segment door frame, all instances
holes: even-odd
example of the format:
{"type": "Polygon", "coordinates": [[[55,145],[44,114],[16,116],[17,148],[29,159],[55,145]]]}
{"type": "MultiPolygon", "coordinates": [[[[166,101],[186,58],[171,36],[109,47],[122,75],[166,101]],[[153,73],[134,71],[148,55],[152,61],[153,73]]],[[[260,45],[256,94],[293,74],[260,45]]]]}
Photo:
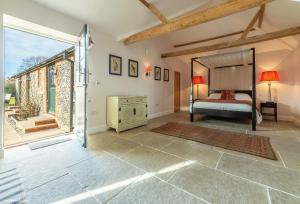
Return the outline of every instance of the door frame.
{"type": "Polygon", "coordinates": [[[83,120],[83,124],[80,119],[78,123],[77,122],[77,118],[76,116],[75,122],[76,126],[75,131],[75,136],[76,134],[78,140],[85,149],[87,146],[87,92],[89,79],[88,77],[89,73],[88,54],[90,39],[89,32],[89,25],[85,24],[82,29],[80,33],[80,39],[76,46],[75,50],[75,54],[79,55],[75,57],[75,63],[77,63],[77,67],[74,71],[74,80],[75,102],[75,116],[77,115],[77,111],[78,111],[77,107],[81,107],[82,106],[78,106],[77,95],[76,89],[78,89],[82,88],[84,97],[82,103],[83,101],[83,110],[81,109],[79,110],[83,112],[84,117],[83,120]],[[83,68],[82,66],[81,59],[81,55],[83,54],[84,58],[82,62],[83,62],[83,68]],[[85,53],[81,53],[82,49],[80,48],[84,48],[84,52],[85,53]]]}
{"type": "MultiPolygon", "coordinates": [[[[0,26],[2,29],[0,29],[0,44],[4,45],[4,29],[6,27],[10,28],[15,29],[29,33],[46,37],[56,40],[66,42],[75,45],[77,44],[79,40],[78,36],[73,35],[63,31],[59,31],[51,28],[46,25],[45,26],[41,25],[19,18],[4,14],[0,13],[0,26]]],[[[0,107],[1,116],[0,121],[0,158],[4,157],[5,152],[4,149],[4,132],[2,131],[4,128],[4,103],[0,107]]],[[[0,62],[3,66],[0,66],[0,83],[4,86],[4,81],[5,83],[4,76],[5,70],[8,67],[4,67],[4,46],[0,46],[0,62]]],[[[4,94],[0,94],[0,100],[4,101],[4,94]]],[[[11,15],[19,16],[16,13],[11,15]]],[[[4,88],[2,91],[4,92],[4,88]]]]}
{"type": "Polygon", "coordinates": [[[181,87],[180,89],[181,85],[181,73],[177,71],[174,71],[174,112],[180,112],[181,102],[181,87]],[[176,87],[176,75],[179,75],[179,103],[178,101],[179,105],[179,109],[177,111],[176,106],[177,103],[176,102],[176,93],[175,95],[176,89],[175,91],[176,87]]]}

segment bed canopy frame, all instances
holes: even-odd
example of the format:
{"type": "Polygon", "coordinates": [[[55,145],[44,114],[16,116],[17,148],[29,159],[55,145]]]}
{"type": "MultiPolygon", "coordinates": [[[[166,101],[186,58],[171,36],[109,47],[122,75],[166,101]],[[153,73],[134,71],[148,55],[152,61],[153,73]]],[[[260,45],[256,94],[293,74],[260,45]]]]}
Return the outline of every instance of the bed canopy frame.
{"type": "Polygon", "coordinates": [[[255,47],[250,49],[242,50],[242,51],[220,54],[213,55],[201,57],[196,57],[191,59],[191,84],[190,119],[192,123],[194,120],[194,114],[202,114],[210,116],[214,116],[234,118],[246,118],[252,120],[252,130],[255,131],[256,129],[257,118],[256,107],[256,70],[255,47]],[[211,69],[221,69],[233,67],[240,68],[248,67],[252,67],[252,82],[250,90],[235,90],[236,93],[244,93],[250,95],[252,98],[252,112],[232,111],[224,110],[206,109],[198,108],[194,108],[194,102],[196,101],[194,98],[194,86],[193,82],[194,72],[194,63],[197,63],[208,70],[208,81],[207,79],[208,86],[208,95],[215,93],[220,93],[221,89],[217,90],[215,89],[211,89],[211,69]]]}

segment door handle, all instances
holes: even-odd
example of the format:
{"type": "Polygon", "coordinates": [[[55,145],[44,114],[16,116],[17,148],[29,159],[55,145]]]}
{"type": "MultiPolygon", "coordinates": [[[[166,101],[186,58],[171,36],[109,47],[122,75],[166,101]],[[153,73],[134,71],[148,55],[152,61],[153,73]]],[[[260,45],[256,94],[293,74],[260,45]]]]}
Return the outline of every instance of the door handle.
{"type": "Polygon", "coordinates": [[[136,109],[134,108],[133,110],[133,114],[136,115],[136,109]]]}

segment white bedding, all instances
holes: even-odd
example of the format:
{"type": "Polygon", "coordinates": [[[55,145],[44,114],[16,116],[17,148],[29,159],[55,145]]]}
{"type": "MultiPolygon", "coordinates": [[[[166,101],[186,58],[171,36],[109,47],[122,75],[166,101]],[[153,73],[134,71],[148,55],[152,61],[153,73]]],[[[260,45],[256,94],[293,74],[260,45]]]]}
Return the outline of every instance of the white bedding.
{"type": "Polygon", "coordinates": [[[226,103],[222,103],[210,102],[205,102],[199,101],[194,103],[194,108],[212,109],[220,110],[237,111],[248,112],[252,112],[252,106],[251,106],[247,104],[226,103]]]}
{"type": "MultiPolygon", "coordinates": [[[[252,106],[248,104],[227,103],[221,103],[202,101],[196,101],[193,106],[194,108],[209,109],[220,110],[235,111],[248,112],[252,112],[252,106]]],[[[257,123],[260,124],[262,121],[262,116],[259,111],[256,110],[257,119],[257,123]]],[[[209,96],[208,99],[210,98],[209,96]]],[[[251,99],[250,96],[249,98],[251,99]]],[[[191,107],[190,110],[191,112],[191,107]]]]}

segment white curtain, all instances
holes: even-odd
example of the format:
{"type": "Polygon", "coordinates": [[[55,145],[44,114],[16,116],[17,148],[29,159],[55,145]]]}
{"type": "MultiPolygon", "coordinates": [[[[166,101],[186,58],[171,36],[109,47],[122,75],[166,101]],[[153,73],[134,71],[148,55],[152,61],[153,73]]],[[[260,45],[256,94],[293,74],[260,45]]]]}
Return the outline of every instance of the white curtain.
{"type": "Polygon", "coordinates": [[[202,57],[198,59],[204,65],[211,70],[210,81],[210,89],[215,90],[227,89],[242,90],[252,90],[252,50],[248,49],[237,52],[228,53],[220,54],[209,56],[202,57]]]}
{"type": "Polygon", "coordinates": [[[223,68],[215,69],[211,69],[210,84],[210,89],[215,90],[227,89],[242,90],[251,90],[252,88],[252,66],[247,65],[249,66],[242,66],[223,68]]]}

